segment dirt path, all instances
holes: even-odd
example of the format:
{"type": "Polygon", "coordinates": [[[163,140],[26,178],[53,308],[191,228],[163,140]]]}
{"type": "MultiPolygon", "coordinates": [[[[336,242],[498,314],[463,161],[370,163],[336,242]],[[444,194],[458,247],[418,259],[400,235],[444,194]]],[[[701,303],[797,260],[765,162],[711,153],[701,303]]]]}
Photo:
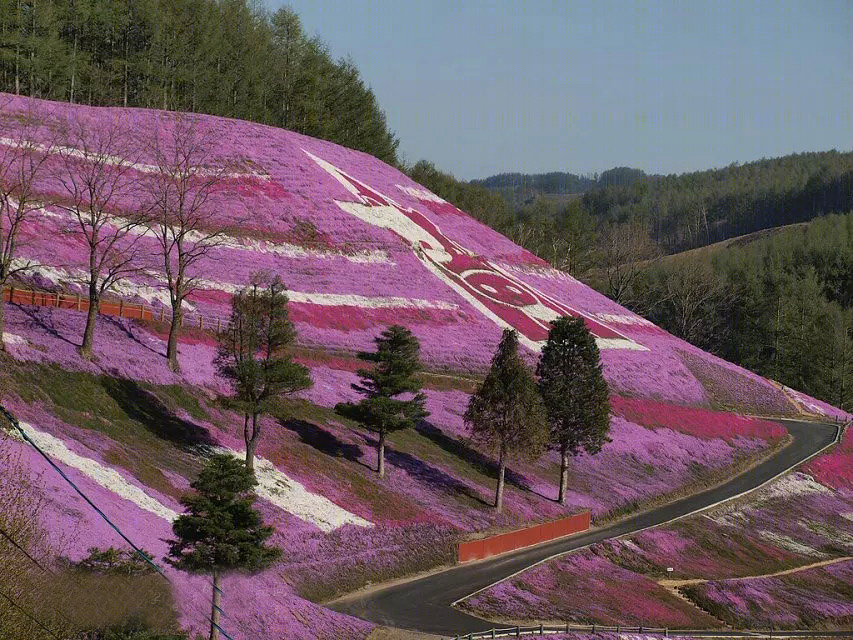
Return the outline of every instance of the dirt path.
{"type": "Polygon", "coordinates": [[[728,628],[728,623],[715,616],[684,595],[681,589],[684,587],[702,584],[712,581],[717,582],[729,582],[751,580],[789,575],[815,568],[824,567],[853,559],[853,557],[845,556],[816,562],[776,572],[758,575],[736,577],[718,580],[711,580],[699,578],[687,579],[664,579],[658,580],[658,584],[667,589],[671,595],[687,603],[718,621],[723,628],[728,628]]]}
{"type": "Polygon", "coordinates": [[[674,579],[663,579],[658,581],[658,584],[670,590],[692,585],[703,584],[710,581],[719,582],[725,581],[730,582],[759,579],[789,575],[811,569],[835,564],[846,561],[853,560],[853,557],[847,556],[833,558],[804,565],[772,573],[758,575],[746,576],[713,580],[699,578],[678,580],[674,579]]]}

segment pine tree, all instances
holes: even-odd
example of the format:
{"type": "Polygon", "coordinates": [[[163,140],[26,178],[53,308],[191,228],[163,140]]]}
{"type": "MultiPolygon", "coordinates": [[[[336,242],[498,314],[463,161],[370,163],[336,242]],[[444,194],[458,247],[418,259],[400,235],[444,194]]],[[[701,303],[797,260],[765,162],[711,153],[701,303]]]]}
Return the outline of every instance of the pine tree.
{"type": "Polygon", "coordinates": [[[545,422],[545,412],[532,374],[518,353],[518,335],[515,330],[505,329],[486,378],[471,397],[464,418],[471,431],[474,441],[498,452],[499,466],[495,502],[497,511],[502,511],[505,473],[508,458],[519,456],[531,457],[540,452],[546,439],[545,422]]]}
{"type": "Polygon", "coordinates": [[[365,397],[357,404],[339,403],[335,409],[339,414],[353,419],[378,435],[377,452],[377,472],[380,478],[385,476],[384,454],[387,435],[398,430],[410,428],[430,414],[424,409],[425,397],[421,390],[421,383],[417,375],[421,370],[418,341],[405,326],[392,325],[375,338],[376,352],[360,352],[358,358],[376,364],[372,369],[359,369],[360,384],[352,384],[353,388],[365,397]],[[411,396],[406,399],[399,396],[411,396]]]}
{"type": "Polygon", "coordinates": [[[243,412],[247,468],[253,470],[255,452],[261,432],[260,415],[270,412],[280,398],[310,387],[312,383],[309,369],[293,361],[289,349],[297,337],[289,317],[284,286],[277,277],[264,287],[260,282],[262,278],[256,277],[256,282],[232,297],[232,311],[230,325],[219,335],[219,347],[216,363],[219,373],[232,383],[234,391],[230,404],[243,412]]]}
{"type": "Polygon", "coordinates": [[[550,446],[559,451],[561,459],[559,502],[565,505],[568,479],[568,457],[577,455],[582,451],[595,455],[609,440],[607,436],[610,421],[608,385],[603,377],[599,351],[594,338],[587,328],[582,318],[561,317],[553,323],[537,367],[538,387],[547,413],[550,446]]]}
{"type": "Polygon", "coordinates": [[[251,572],[262,570],[274,562],[281,555],[281,550],[264,544],[274,531],[273,527],[264,525],[261,516],[253,507],[254,496],[251,491],[257,483],[253,473],[238,460],[226,454],[220,454],[212,457],[197,479],[190,485],[194,493],[182,496],[181,503],[187,511],[173,522],[173,531],[176,539],[170,541],[168,562],[179,569],[194,573],[212,573],[213,583],[210,640],[217,640],[219,633],[220,607],[222,590],[221,581],[224,572],[237,570],[251,572]]]}

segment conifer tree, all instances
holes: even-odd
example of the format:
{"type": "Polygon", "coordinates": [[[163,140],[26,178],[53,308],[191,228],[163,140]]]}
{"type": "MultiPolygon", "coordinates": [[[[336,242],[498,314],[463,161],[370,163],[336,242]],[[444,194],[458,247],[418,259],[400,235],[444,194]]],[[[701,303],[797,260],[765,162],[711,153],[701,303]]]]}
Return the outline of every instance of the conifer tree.
{"type": "Polygon", "coordinates": [[[233,296],[230,325],[219,335],[219,347],[216,363],[219,373],[232,383],[234,391],[231,404],[243,413],[247,468],[253,470],[255,451],[262,431],[259,416],[272,410],[280,398],[310,387],[312,383],[309,369],[291,359],[290,348],[296,336],[287,308],[288,299],[280,279],[276,278],[264,287],[261,277],[255,277],[256,282],[233,296]]]}
{"type": "Polygon", "coordinates": [[[464,418],[471,431],[473,440],[497,452],[499,465],[495,501],[497,511],[502,511],[505,473],[508,458],[520,456],[530,457],[540,452],[546,440],[545,412],[532,374],[518,353],[518,335],[515,330],[505,329],[486,378],[471,397],[464,418]]]}
{"type": "Polygon", "coordinates": [[[223,573],[236,570],[251,572],[262,570],[274,562],[281,555],[281,549],[264,545],[274,531],[273,527],[264,525],[261,516],[253,507],[254,496],[252,490],[257,483],[253,473],[238,460],[226,454],[220,454],[212,457],[199,476],[191,485],[194,493],[183,496],[180,501],[187,511],[174,521],[173,530],[176,538],[170,542],[168,561],[176,568],[195,573],[212,573],[213,581],[210,640],[216,640],[219,636],[220,607],[222,590],[221,583],[223,573]]]}
{"type": "Polygon", "coordinates": [[[559,498],[560,504],[565,504],[568,480],[568,466],[569,456],[577,455],[582,451],[592,454],[599,452],[603,445],[609,441],[607,435],[610,423],[608,386],[603,376],[599,350],[594,338],[587,328],[582,318],[561,317],[553,323],[537,367],[538,386],[546,411],[549,430],[549,445],[560,453],[561,463],[559,498]]]}
{"type": "Polygon", "coordinates": [[[425,397],[421,390],[421,383],[417,375],[422,369],[419,357],[419,343],[409,330],[399,325],[392,325],[375,338],[376,352],[359,352],[359,358],[375,364],[373,368],[359,370],[360,384],[352,384],[353,388],[365,397],[357,404],[340,402],[336,407],[336,412],[357,421],[378,435],[377,450],[377,472],[380,478],[385,476],[384,451],[388,434],[414,426],[430,414],[424,409],[425,397]]]}

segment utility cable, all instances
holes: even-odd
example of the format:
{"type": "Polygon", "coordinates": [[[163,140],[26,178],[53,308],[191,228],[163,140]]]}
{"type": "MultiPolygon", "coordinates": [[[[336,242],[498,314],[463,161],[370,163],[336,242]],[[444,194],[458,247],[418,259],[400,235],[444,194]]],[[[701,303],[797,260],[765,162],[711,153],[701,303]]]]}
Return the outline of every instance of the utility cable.
{"type": "MultiPolygon", "coordinates": [[[[32,446],[49,464],[75,491],[81,497],[91,506],[112,529],[148,564],[155,569],[160,576],[171,584],[171,581],[157,564],[139,547],[128,538],[119,528],[53,461],[29,436],[23,429],[15,416],[0,404],[0,411],[16,429],[24,440],[32,446]]],[[[205,618],[228,640],[235,640],[208,616],[205,618]]]]}
{"type": "Polygon", "coordinates": [[[0,535],[7,540],[10,544],[21,552],[41,570],[52,575],[55,575],[53,571],[45,567],[18,543],[0,526],[0,535]]]}
{"type": "Polygon", "coordinates": [[[60,636],[45,625],[23,607],[2,591],[0,591],[0,597],[2,597],[6,600],[15,608],[25,615],[29,619],[37,624],[41,628],[58,640],[63,640],[60,636]]]}

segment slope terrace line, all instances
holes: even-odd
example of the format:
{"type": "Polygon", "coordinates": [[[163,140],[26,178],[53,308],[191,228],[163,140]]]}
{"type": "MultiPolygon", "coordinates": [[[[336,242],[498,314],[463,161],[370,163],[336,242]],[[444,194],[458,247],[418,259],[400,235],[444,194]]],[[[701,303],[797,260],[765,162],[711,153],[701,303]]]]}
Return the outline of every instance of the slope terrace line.
{"type": "Polygon", "coordinates": [[[603,541],[627,536],[689,516],[751,493],[814,457],[838,441],[842,429],[836,424],[785,419],[777,419],[793,437],[790,444],[757,465],[714,487],[571,538],[565,538],[482,561],[453,567],[411,580],[345,596],[329,604],[330,608],[380,624],[447,636],[486,631],[492,628],[493,624],[457,609],[455,605],[477,593],[553,558],[603,541]]]}

